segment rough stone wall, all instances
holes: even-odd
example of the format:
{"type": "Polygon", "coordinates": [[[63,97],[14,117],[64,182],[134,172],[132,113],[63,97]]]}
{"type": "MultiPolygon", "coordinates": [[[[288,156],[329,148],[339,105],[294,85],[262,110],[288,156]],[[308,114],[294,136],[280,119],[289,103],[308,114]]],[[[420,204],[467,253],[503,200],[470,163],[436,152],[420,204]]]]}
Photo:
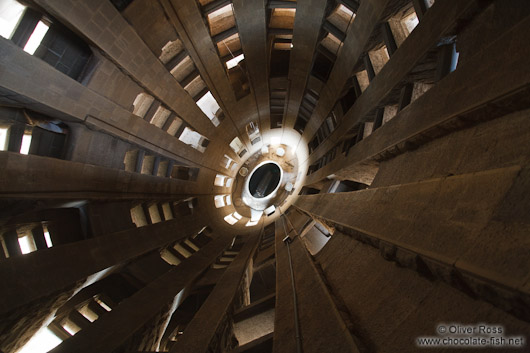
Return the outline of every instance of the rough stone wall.
{"type": "Polygon", "coordinates": [[[167,42],[174,41],[177,37],[174,27],[169,21],[164,12],[161,3],[157,1],[147,0],[135,0],[124,10],[122,14],[127,21],[132,25],[138,34],[157,57],[160,56],[162,49],[167,42]]]}
{"type": "Polygon", "coordinates": [[[103,132],[93,130],[82,124],[69,123],[70,131],[66,156],[66,159],[71,161],[107,167],[117,169],[124,169],[124,158],[127,151],[136,147],[132,144],[103,132]]]}
{"type": "Polygon", "coordinates": [[[337,231],[321,252],[317,255],[316,260],[320,265],[334,295],[343,302],[349,313],[355,335],[370,352],[416,352],[415,338],[421,336],[437,336],[436,327],[442,319],[447,323],[455,322],[465,324],[487,323],[494,324],[502,323],[508,335],[530,335],[528,324],[487,303],[471,297],[439,280],[430,279],[409,268],[404,268],[385,260],[377,248],[358,241],[350,236],[337,231]]]}
{"type": "Polygon", "coordinates": [[[415,182],[428,179],[476,172],[515,165],[525,166],[530,164],[530,146],[528,142],[530,138],[530,110],[523,110],[466,129],[460,130],[444,137],[432,141],[418,149],[397,156],[392,159],[380,163],[379,171],[372,184],[371,188],[415,182]]]}
{"type": "Polygon", "coordinates": [[[503,325],[506,335],[529,337],[530,332],[527,289],[528,243],[529,219],[526,212],[530,206],[530,144],[530,110],[520,110],[486,122],[458,120],[436,139],[381,162],[376,176],[370,188],[341,199],[337,194],[337,202],[330,202],[326,217],[339,219],[338,214],[348,214],[341,219],[352,228],[340,227],[316,258],[333,295],[347,309],[354,334],[370,352],[416,352],[415,339],[420,336],[437,336],[436,327],[442,323],[476,324],[482,323],[503,325]],[[438,180],[441,186],[429,193],[430,198],[422,198],[422,193],[438,180]],[[506,289],[501,283],[517,283],[523,283],[506,289]],[[425,254],[442,260],[423,260],[425,254]],[[472,268],[473,276],[459,270],[472,268]],[[407,250],[394,246],[406,244],[407,250]],[[412,191],[409,195],[400,193],[406,190],[412,191]],[[366,233],[352,231],[356,227],[366,233]],[[347,212],[347,205],[356,207],[347,212]],[[458,253],[455,261],[450,258],[458,253]],[[475,244],[469,246],[470,238],[475,244]]]}
{"type": "Polygon", "coordinates": [[[24,346],[54,312],[64,304],[70,298],[81,283],[78,284],[63,291],[41,299],[31,304],[0,317],[0,351],[4,353],[12,353],[24,346]]]}
{"type": "Polygon", "coordinates": [[[225,315],[223,322],[219,326],[216,333],[213,338],[208,349],[208,353],[217,353],[228,352],[234,349],[238,346],[238,342],[236,338],[235,338],[233,322],[231,315],[225,315]]]}
{"type": "Polygon", "coordinates": [[[97,66],[88,83],[87,87],[104,96],[125,109],[132,112],[132,104],[137,95],[144,90],[112,62],[96,50],[94,50],[94,54],[98,61],[97,66]]]}
{"type": "Polygon", "coordinates": [[[165,324],[171,312],[172,303],[171,303],[157,314],[145,325],[140,329],[120,348],[114,351],[116,353],[138,351],[156,351],[158,348],[157,343],[164,333],[165,328],[165,324]]]}
{"type": "Polygon", "coordinates": [[[480,51],[480,49],[492,42],[508,28],[516,24],[530,12],[530,7],[528,1],[524,0],[511,0],[508,7],[506,1],[500,0],[494,0],[490,6],[478,16],[473,19],[469,26],[466,26],[464,30],[458,35],[457,42],[457,50],[460,54],[458,63],[462,63],[480,51]]]}
{"type": "Polygon", "coordinates": [[[101,236],[128,229],[133,229],[136,227],[131,218],[131,213],[132,203],[129,201],[119,201],[117,202],[91,202],[88,206],[88,217],[93,236],[101,236]]]}

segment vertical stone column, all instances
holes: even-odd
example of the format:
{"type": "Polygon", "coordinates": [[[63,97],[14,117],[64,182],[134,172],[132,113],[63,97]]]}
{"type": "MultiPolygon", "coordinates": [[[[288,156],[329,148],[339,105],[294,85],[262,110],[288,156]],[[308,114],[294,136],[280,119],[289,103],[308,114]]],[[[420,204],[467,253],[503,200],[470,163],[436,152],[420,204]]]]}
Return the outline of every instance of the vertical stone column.
{"type": "MultiPolygon", "coordinates": [[[[283,240],[286,236],[284,229],[289,232],[290,227],[282,217],[276,221],[276,238],[275,242],[277,275],[276,276],[276,302],[273,352],[297,352],[296,324],[290,267],[293,270],[298,313],[297,317],[303,353],[332,352],[358,352],[352,336],[342,319],[325,285],[300,239],[296,236],[290,246],[291,259],[288,253],[287,245],[283,240]]],[[[294,237],[296,232],[290,232],[290,236],[294,237]]]]}

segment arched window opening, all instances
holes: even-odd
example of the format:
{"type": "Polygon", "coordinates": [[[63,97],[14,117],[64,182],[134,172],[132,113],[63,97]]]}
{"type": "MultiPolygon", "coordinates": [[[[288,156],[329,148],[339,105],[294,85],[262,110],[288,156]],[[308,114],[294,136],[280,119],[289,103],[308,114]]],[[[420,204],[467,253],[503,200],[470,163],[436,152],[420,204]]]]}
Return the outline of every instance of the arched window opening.
{"type": "Polygon", "coordinates": [[[29,223],[29,224],[19,225],[15,228],[5,231],[0,238],[0,245],[6,258],[14,256],[24,255],[36,251],[53,247],[52,240],[46,223],[29,223]]]}
{"type": "Polygon", "coordinates": [[[154,101],[154,97],[151,96],[146,93],[143,92],[139,94],[138,95],[133,103],[133,114],[143,118],[151,106],[154,101]]]}
{"type": "Polygon", "coordinates": [[[225,180],[228,177],[221,174],[217,174],[215,179],[214,181],[214,185],[217,186],[224,186],[225,180]]]}
{"type": "Polygon", "coordinates": [[[259,138],[260,134],[260,132],[258,124],[255,122],[249,122],[251,123],[247,124],[246,129],[247,134],[250,140],[253,141],[258,138],[259,138]]]}
{"type": "Polygon", "coordinates": [[[245,147],[241,140],[237,137],[235,137],[229,144],[233,151],[241,158],[247,151],[244,147],[245,147]]]}
{"type": "Polygon", "coordinates": [[[28,253],[36,251],[37,249],[33,236],[30,231],[26,229],[27,230],[18,230],[19,235],[18,240],[18,241],[22,254],[28,254],[28,253]]]}
{"type": "Polygon", "coordinates": [[[138,227],[146,226],[148,224],[147,219],[145,213],[141,204],[139,204],[131,208],[131,217],[134,224],[138,227]]]}
{"type": "Polygon", "coordinates": [[[197,132],[193,130],[186,126],[183,131],[179,137],[179,140],[186,144],[190,145],[192,147],[202,153],[205,151],[210,141],[197,132]]]}
{"type": "Polygon", "coordinates": [[[201,97],[196,103],[197,105],[210,120],[215,127],[219,126],[220,122],[218,118],[218,113],[220,109],[219,105],[209,90],[208,92],[201,97]]]}
{"type": "Polygon", "coordinates": [[[151,224],[162,222],[162,218],[159,211],[158,204],[156,203],[152,203],[152,204],[148,206],[148,211],[151,222],[151,224]]]}
{"type": "Polygon", "coordinates": [[[242,217],[238,212],[234,212],[224,217],[224,219],[228,224],[233,225],[239,221],[242,217]]]}
{"type": "Polygon", "coordinates": [[[311,220],[300,234],[301,238],[305,245],[308,250],[313,256],[320,252],[327,243],[331,237],[334,231],[331,227],[317,220],[311,220]]]}
{"type": "Polygon", "coordinates": [[[402,9],[389,19],[388,23],[391,29],[393,36],[398,47],[400,46],[415,28],[419,22],[418,17],[411,3],[409,5],[402,9]]]}
{"type": "Polygon", "coordinates": [[[237,163],[235,163],[233,159],[232,159],[227,155],[225,154],[221,163],[221,167],[222,166],[226,169],[230,170],[230,169],[234,170],[236,166],[237,168],[237,163]]]}
{"type": "Polygon", "coordinates": [[[229,194],[225,194],[227,195],[216,195],[214,198],[214,203],[216,208],[219,208],[231,205],[231,195],[229,194]]]}
{"type": "Polygon", "coordinates": [[[234,57],[226,62],[226,66],[228,70],[237,67],[238,63],[245,59],[244,54],[239,54],[239,55],[234,57]]]}

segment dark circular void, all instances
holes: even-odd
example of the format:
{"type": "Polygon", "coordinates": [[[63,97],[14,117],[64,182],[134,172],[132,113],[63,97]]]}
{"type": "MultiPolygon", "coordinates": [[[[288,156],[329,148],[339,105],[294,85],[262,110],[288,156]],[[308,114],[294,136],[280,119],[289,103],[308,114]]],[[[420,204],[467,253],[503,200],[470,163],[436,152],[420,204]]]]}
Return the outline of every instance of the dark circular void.
{"type": "Polygon", "coordinates": [[[250,179],[249,184],[249,190],[252,196],[256,198],[262,198],[268,196],[271,192],[275,190],[280,181],[281,175],[281,171],[277,164],[271,163],[267,163],[258,168],[253,174],[250,179]]]}

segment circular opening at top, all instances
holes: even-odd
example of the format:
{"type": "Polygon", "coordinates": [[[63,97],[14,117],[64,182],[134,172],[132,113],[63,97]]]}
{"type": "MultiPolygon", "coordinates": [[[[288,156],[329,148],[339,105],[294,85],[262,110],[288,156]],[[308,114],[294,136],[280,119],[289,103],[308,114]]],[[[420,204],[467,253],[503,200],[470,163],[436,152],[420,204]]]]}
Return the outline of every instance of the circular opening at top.
{"type": "Polygon", "coordinates": [[[262,198],[267,196],[276,189],[280,181],[281,177],[281,172],[280,168],[277,164],[273,163],[266,163],[254,171],[250,179],[249,184],[249,190],[252,196],[256,198],[262,198]]]}

